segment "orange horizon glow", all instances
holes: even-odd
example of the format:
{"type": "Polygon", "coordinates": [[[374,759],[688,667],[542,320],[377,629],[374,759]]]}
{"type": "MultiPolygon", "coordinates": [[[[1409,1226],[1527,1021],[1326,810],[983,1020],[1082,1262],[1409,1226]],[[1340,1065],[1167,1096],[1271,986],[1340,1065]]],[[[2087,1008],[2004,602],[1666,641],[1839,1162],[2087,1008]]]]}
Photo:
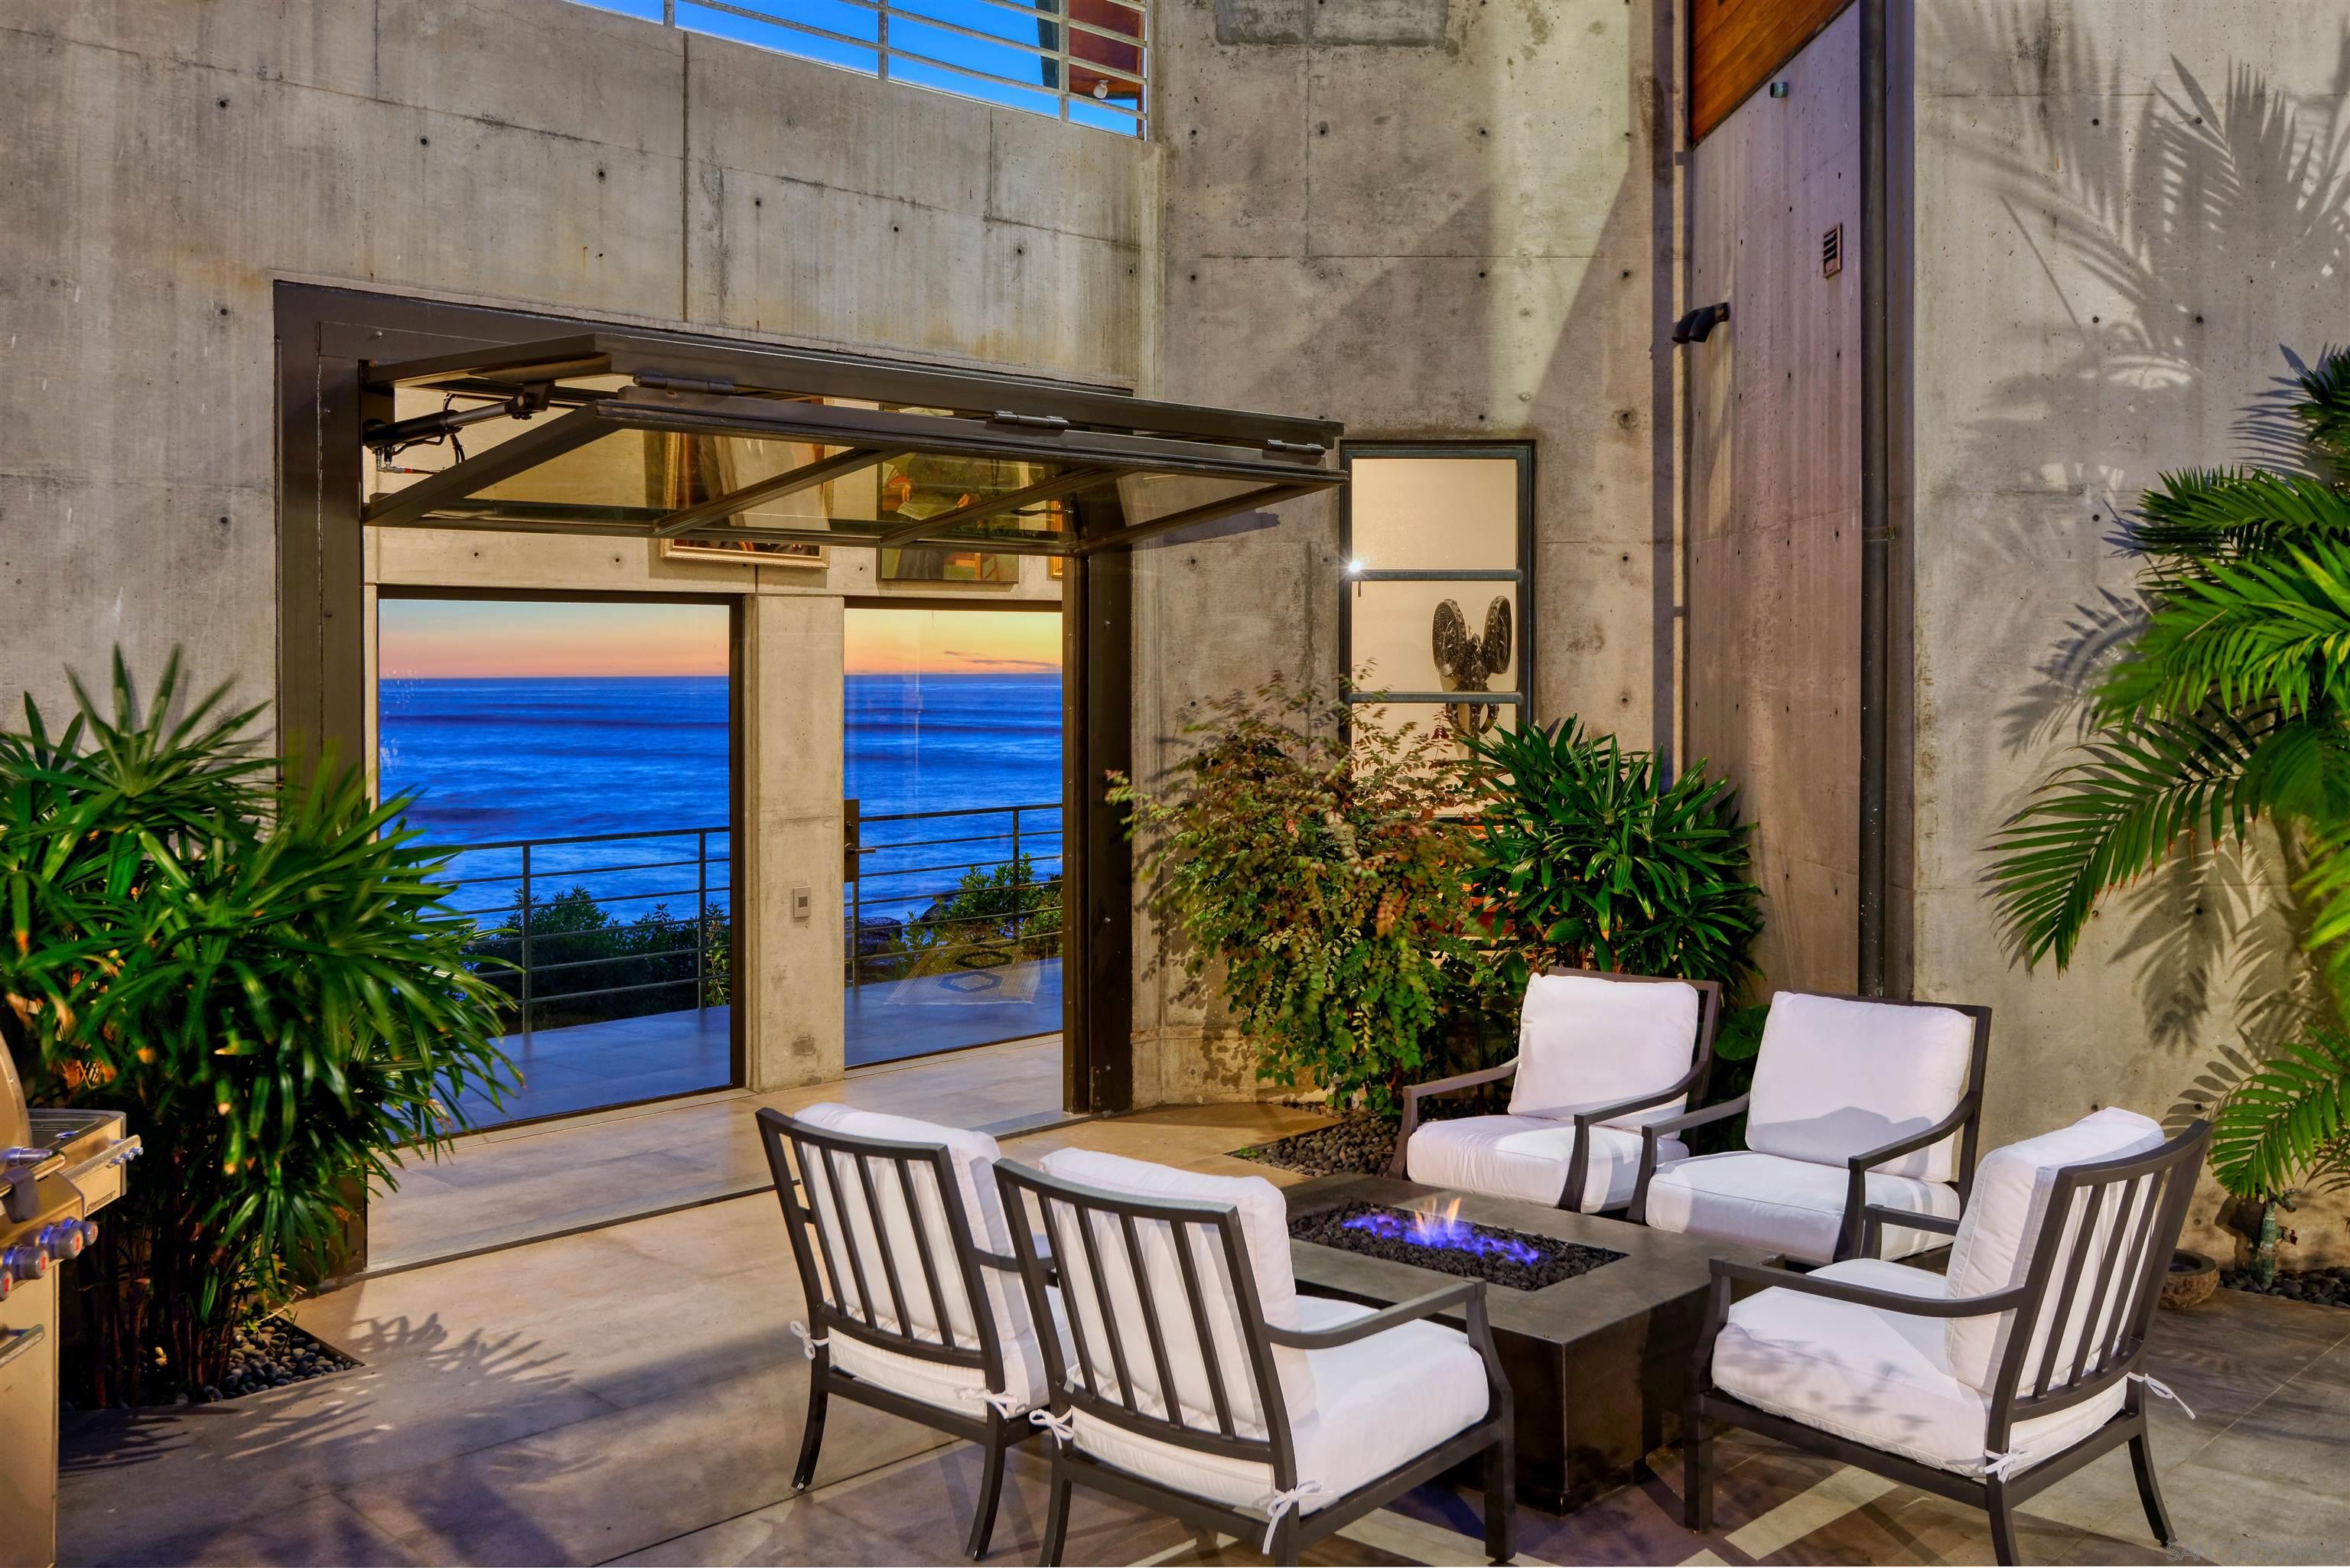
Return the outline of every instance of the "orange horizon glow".
{"type": "Polygon", "coordinates": [[[851,607],[846,612],[843,668],[847,674],[1038,674],[1057,672],[1061,667],[1061,623],[1059,615],[1035,611],[906,609],[851,607]]]}
{"type": "MultiPolygon", "coordinates": [[[[528,679],[651,677],[724,677],[730,672],[728,609],[723,604],[384,598],[378,607],[378,674],[381,680],[528,679]]],[[[1061,626],[1059,615],[1035,611],[850,608],[845,614],[843,670],[850,674],[1046,674],[1060,670],[1061,626]]]]}

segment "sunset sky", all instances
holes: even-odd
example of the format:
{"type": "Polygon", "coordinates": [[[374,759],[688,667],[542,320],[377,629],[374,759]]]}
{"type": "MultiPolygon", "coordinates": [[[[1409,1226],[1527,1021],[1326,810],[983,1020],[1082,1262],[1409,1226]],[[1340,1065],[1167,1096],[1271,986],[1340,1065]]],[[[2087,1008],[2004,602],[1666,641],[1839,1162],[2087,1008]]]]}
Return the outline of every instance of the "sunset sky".
{"type": "MultiPolygon", "coordinates": [[[[382,599],[379,614],[379,674],[385,679],[724,675],[728,668],[726,608],[721,605],[404,599],[382,599]]],[[[847,613],[844,668],[850,673],[1043,673],[1059,669],[1059,616],[1042,612],[850,608],[847,613]]]]}

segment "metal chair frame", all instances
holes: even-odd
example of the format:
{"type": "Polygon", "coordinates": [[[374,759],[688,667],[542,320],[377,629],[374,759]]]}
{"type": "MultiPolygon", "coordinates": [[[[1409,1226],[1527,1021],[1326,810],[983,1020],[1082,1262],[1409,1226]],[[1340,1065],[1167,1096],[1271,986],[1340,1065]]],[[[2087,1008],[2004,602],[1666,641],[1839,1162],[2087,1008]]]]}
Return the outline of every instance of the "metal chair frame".
{"type": "MultiPolygon", "coordinates": [[[[1689,1072],[1669,1087],[1630,1099],[1573,1115],[1576,1136],[1566,1178],[1556,1207],[1579,1212],[1588,1173],[1591,1127],[1611,1117],[1668,1103],[1681,1096],[1701,1097],[1709,1081],[1721,1012],[1722,989],[1719,981],[1606,971],[1560,966],[1543,971],[1548,976],[1574,976],[1638,984],[1673,983],[1691,985],[1700,992],[1700,1007],[1693,1063],[1689,1072]]],[[[1495,1066],[1406,1087],[1401,1125],[1387,1174],[1399,1179],[1408,1176],[1408,1146],[1419,1123],[1419,1102],[1424,1098],[1510,1079],[1519,1071],[1520,1056],[1495,1066]]]]}
{"type": "Polygon", "coordinates": [[[810,1319],[811,1379],[803,1441],[792,1481],[795,1492],[811,1485],[821,1446],[828,1400],[835,1395],[973,1442],[983,1449],[981,1492],[966,1550],[974,1560],[985,1554],[994,1524],[1008,1449],[1037,1433],[1024,1412],[1010,1417],[990,1405],[969,1417],[859,1378],[832,1364],[827,1340],[836,1334],[893,1354],[966,1371],[995,1394],[1005,1388],[1002,1339],[981,1270],[1017,1272],[1015,1261],[978,1247],[950,1151],[944,1145],[876,1139],[817,1128],[772,1109],[761,1108],[756,1118],[786,1225],[810,1319]],[[914,1235],[922,1288],[941,1333],[938,1341],[917,1336],[907,1309],[908,1273],[892,1254],[879,1215],[876,1167],[899,1182],[914,1235]],[[915,1168],[928,1168],[934,1177],[957,1273],[971,1310],[977,1347],[958,1346],[913,1178],[915,1168]],[[847,1237],[830,1238],[817,1215],[812,1177],[825,1183],[833,1213],[846,1228],[849,1223],[837,1160],[851,1162],[871,1226],[882,1278],[868,1281],[867,1262],[847,1237]],[[884,1325],[877,1314],[876,1286],[883,1288],[898,1330],[884,1325]],[[855,1310],[842,1291],[843,1260],[854,1290],[855,1310]]]}
{"type": "MultiPolygon", "coordinates": [[[[2142,1370],[2147,1337],[2208,1144],[2210,1124],[2199,1119],[2152,1152],[2064,1168],[2058,1172],[2022,1284],[1983,1295],[1934,1300],[1718,1259],[1712,1262],[1709,1314],[1693,1362],[1685,1426],[1683,1521],[1692,1532],[1711,1532],[1714,1481],[1712,1421],[1724,1422],[1988,1511],[1998,1563],[2018,1563],[2013,1509],[2118,1446],[2128,1445],[2142,1506],[2158,1542],[2168,1547],[2177,1539],[2161,1496],[2148,1446],[2142,1370]],[[1990,1395],[1986,1452],[2006,1453],[2016,1424],[2071,1408],[2129,1377],[2123,1408],[2092,1433],[2009,1479],[1990,1472],[1979,1479],[1929,1466],[1761,1409],[1711,1387],[1713,1348],[1739,1283],[1781,1288],[1912,1316],[1947,1320],[2014,1314],[1990,1395]],[[2066,1324],[2095,1250],[2099,1251],[2079,1345],[2066,1369],[2058,1366],[2066,1324]],[[2035,1370],[2026,1366],[2051,1286],[2056,1290],[2054,1319],[2035,1370]],[[2110,1235],[2099,1248],[2095,1233],[2106,1196],[2118,1188],[2110,1235]],[[2077,1198],[2085,1193],[2077,1231],[2069,1247],[2064,1234],[2077,1198]],[[2139,1221],[2126,1226],[2141,1184],[2147,1184],[2139,1221]],[[2110,1331],[2097,1332],[2110,1293],[2115,1303],[2110,1331]]],[[[1869,1205],[1868,1221],[1957,1231],[1957,1221],[1869,1205]]]]}
{"type": "MultiPolygon", "coordinates": [[[[1142,1198],[1073,1184],[1005,1159],[994,1168],[1007,1213],[1021,1217],[1011,1226],[1019,1270],[1038,1322],[1051,1323],[1045,1291],[1056,1284],[1065,1293],[1066,1330],[1077,1364],[1070,1366],[1057,1332],[1043,1335],[1054,1418],[1062,1422],[1073,1412],[1157,1442],[1268,1467],[1274,1493],[1298,1486],[1296,1449],[1273,1354],[1276,1345],[1308,1350],[1344,1345],[1449,1310],[1458,1310],[1484,1364],[1490,1407],[1482,1420],[1310,1514],[1282,1511],[1270,1528],[1274,1561],[1294,1565],[1305,1547],[1459,1463],[1483,1454],[1485,1551],[1498,1563],[1513,1556],[1514,1449],[1512,1397],[1488,1324],[1483,1282],[1464,1281],[1326,1331],[1290,1330],[1265,1322],[1237,1210],[1225,1204],[1142,1198]],[[1184,1424],[1168,1346],[1170,1320],[1152,1292],[1137,1228],[1140,1224],[1167,1225],[1184,1287],[1184,1308],[1204,1366],[1217,1423],[1213,1431],[1184,1424]],[[1246,1365],[1222,1366],[1193,1247],[1205,1239],[1232,1283],[1246,1365]],[[1117,1237],[1140,1300],[1142,1324],[1121,1323],[1102,1271],[1099,1229],[1117,1237]],[[1146,1352],[1170,1415],[1154,1415],[1138,1403],[1128,1366],[1146,1352]],[[1233,1416],[1235,1386],[1253,1392],[1266,1436],[1245,1436],[1233,1416]],[[1088,1290],[1107,1344],[1090,1344],[1078,1291],[1088,1290]],[[1055,1257],[1087,1263],[1055,1270],[1039,1251],[1033,1215],[1055,1257]]],[[[1078,1484],[1172,1515],[1193,1526],[1249,1538],[1266,1532],[1266,1521],[1104,1463],[1065,1441],[1055,1448],[1043,1563],[1062,1562],[1073,1489],[1078,1484]]]]}
{"type": "MultiPolygon", "coordinates": [[[[1958,1132],[1960,1145],[1955,1185],[1962,1206],[1970,1195],[1979,1142],[1982,1092],[1987,1068],[1991,1012],[1987,1006],[1821,992],[1793,993],[1896,1007],[1931,1008],[1963,1013],[1973,1019],[1971,1054],[1966,1087],[1953,1109],[1932,1127],[1847,1158],[1847,1188],[1843,1219],[1832,1261],[1876,1255],[1877,1235],[1864,1236],[1866,1210],[1866,1177],[1876,1166],[1937,1143],[1958,1132]]],[[[1649,1187],[1659,1163],[1659,1141],[1664,1135],[1735,1116],[1747,1111],[1752,1091],[1729,1101],[1643,1126],[1641,1161],[1627,1216],[1634,1223],[1645,1224],[1649,1187]]],[[[1955,1229],[1955,1224],[1904,1223],[1905,1228],[1918,1230],[1955,1229]]],[[[1908,1219],[1920,1221],[1933,1217],[1912,1214],[1908,1219]]]]}

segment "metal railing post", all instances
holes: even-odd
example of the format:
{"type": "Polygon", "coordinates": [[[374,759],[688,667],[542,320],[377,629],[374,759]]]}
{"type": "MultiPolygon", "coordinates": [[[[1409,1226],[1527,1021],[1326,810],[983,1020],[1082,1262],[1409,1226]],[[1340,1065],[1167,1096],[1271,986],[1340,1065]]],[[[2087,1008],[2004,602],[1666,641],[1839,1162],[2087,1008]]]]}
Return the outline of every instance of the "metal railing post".
{"type": "Polygon", "coordinates": [[[532,975],[531,966],[532,928],[532,882],[531,846],[526,843],[522,846],[521,900],[521,949],[520,1007],[522,1033],[526,1044],[531,1037],[532,975]]]}
{"type": "Polygon", "coordinates": [[[698,885],[695,948],[695,982],[696,1012],[703,1011],[707,1007],[706,990],[708,881],[707,829],[697,830],[697,861],[698,885]]]}
{"type": "Polygon", "coordinates": [[[1012,810],[1011,860],[1013,890],[1014,938],[1016,941],[1022,933],[1024,924],[1021,893],[1025,882],[1021,865],[1021,807],[1016,805],[1012,810]]]}

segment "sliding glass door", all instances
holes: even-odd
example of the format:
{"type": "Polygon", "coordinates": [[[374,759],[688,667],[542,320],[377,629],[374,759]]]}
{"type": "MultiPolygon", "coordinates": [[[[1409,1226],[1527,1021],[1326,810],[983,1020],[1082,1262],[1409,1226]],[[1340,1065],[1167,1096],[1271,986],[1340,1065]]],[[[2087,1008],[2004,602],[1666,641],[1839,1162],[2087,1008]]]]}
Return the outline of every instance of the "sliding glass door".
{"type": "Polygon", "coordinates": [[[509,996],[506,1052],[522,1081],[498,1106],[471,1101],[459,1108],[473,1126],[532,1119],[727,1086],[739,1079],[732,1015],[733,755],[731,606],[715,602],[386,596],[378,611],[378,764],[380,796],[412,796],[404,818],[432,846],[453,854],[454,905],[482,925],[477,968],[509,996]]]}

